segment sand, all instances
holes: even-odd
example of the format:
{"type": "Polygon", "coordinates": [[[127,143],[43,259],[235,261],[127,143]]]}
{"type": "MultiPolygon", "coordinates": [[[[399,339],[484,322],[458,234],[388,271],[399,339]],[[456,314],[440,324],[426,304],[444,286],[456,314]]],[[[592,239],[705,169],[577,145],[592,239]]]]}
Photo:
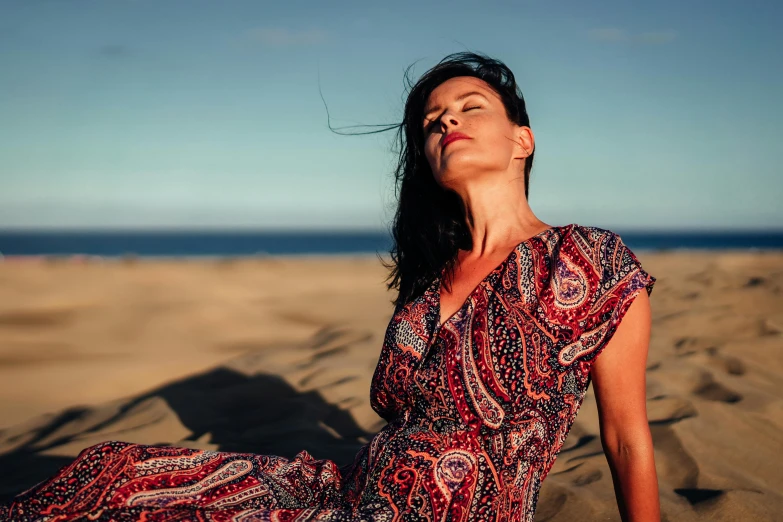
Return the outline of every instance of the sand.
{"type": "MultiPolygon", "coordinates": [[[[385,289],[386,270],[374,255],[222,260],[7,260],[0,264],[0,502],[56,472],[84,448],[105,439],[293,456],[301,449],[345,465],[384,423],[369,407],[369,387],[392,306],[393,294],[385,289]]],[[[658,280],[652,296],[653,328],[647,375],[648,413],[654,442],[664,521],[783,520],[783,252],[637,252],[640,261],[658,280]]],[[[591,388],[558,460],[542,486],[536,521],[619,521],[611,476],[600,442],[596,406],[591,388]]]]}

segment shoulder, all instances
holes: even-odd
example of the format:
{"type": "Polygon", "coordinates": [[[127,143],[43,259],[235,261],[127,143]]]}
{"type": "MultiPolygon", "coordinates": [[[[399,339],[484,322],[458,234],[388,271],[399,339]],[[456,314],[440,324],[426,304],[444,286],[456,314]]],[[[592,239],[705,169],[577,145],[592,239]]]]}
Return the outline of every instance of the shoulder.
{"type": "Polygon", "coordinates": [[[571,228],[571,236],[577,236],[588,241],[591,247],[599,247],[603,244],[609,242],[614,242],[620,240],[620,235],[612,230],[596,226],[588,225],[574,224],[571,228]]]}
{"type": "Polygon", "coordinates": [[[591,225],[571,224],[561,238],[562,242],[558,247],[558,258],[566,257],[568,262],[567,266],[573,264],[581,267],[588,291],[595,298],[614,289],[619,289],[623,283],[635,278],[639,280],[634,283],[647,284],[655,280],[644,269],[638,257],[626,244],[620,234],[610,229],[591,225]]]}
{"type": "Polygon", "coordinates": [[[590,253],[594,269],[598,276],[596,287],[597,295],[618,294],[634,294],[642,287],[646,287],[649,294],[656,279],[647,272],[639,259],[632,249],[627,246],[620,234],[609,229],[593,226],[577,225],[576,229],[590,253]]]}
{"type": "Polygon", "coordinates": [[[550,253],[558,257],[565,255],[571,258],[579,258],[587,265],[591,265],[596,272],[600,273],[608,258],[612,257],[607,253],[617,249],[622,240],[619,235],[612,230],[595,226],[573,223],[559,228],[559,233],[550,235],[548,243],[550,253]]]}
{"type": "MultiPolygon", "coordinates": [[[[568,245],[571,254],[587,263],[589,258],[589,267],[581,274],[585,276],[585,298],[575,314],[580,320],[580,334],[579,341],[570,347],[570,351],[563,354],[560,360],[572,362],[578,358],[586,362],[592,361],[609,341],[635,298],[645,290],[650,295],[656,278],[645,270],[636,255],[624,242],[619,234],[609,229],[593,226],[578,225],[574,227],[568,245]]],[[[572,283],[564,288],[569,289],[576,285],[572,283]]]]}
{"type": "Polygon", "coordinates": [[[551,234],[548,238],[551,244],[574,244],[584,250],[600,249],[601,245],[612,244],[620,240],[620,236],[612,230],[595,226],[573,223],[568,225],[556,227],[558,234],[551,234]]]}
{"type": "Polygon", "coordinates": [[[638,265],[639,261],[635,254],[626,244],[620,234],[610,229],[595,226],[574,224],[569,238],[575,246],[579,247],[586,256],[590,258],[594,267],[599,274],[607,275],[621,271],[624,267],[628,268],[632,265],[638,265]]]}

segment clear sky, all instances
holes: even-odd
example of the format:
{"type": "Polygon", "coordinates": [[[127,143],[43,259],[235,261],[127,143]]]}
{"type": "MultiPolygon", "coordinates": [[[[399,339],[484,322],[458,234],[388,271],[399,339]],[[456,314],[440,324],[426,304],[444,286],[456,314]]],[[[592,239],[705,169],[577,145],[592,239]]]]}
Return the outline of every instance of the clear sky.
{"type": "Polygon", "coordinates": [[[783,3],[774,1],[556,1],[344,2],[231,0],[0,0],[0,227],[230,227],[383,228],[394,214],[392,132],[369,136],[339,136],[329,131],[319,83],[335,125],[398,123],[402,114],[404,69],[415,61],[414,78],[452,51],[475,50],[500,58],[512,68],[525,96],[538,145],[529,198],[534,212],[547,223],[632,228],[701,228],[780,227],[783,223],[783,177],[780,164],[783,112],[783,3]]]}

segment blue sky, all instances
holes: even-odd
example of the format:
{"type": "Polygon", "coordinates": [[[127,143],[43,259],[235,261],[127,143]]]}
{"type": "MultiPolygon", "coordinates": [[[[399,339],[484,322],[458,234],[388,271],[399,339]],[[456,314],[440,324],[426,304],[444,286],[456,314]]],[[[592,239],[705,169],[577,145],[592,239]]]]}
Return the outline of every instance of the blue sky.
{"type": "Polygon", "coordinates": [[[383,228],[394,212],[392,132],[368,136],[340,136],[329,132],[319,82],[334,125],[398,123],[402,115],[404,68],[415,62],[415,78],[450,52],[475,49],[501,59],[513,69],[526,99],[538,147],[529,196],[534,213],[547,222],[644,229],[778,227],[783,223],[783,177],[780,166],[783,77],[781,63],[783,8],[779,2],[730,1],[591,2],[561,1],[341,2],[234,0],[0,0],[0,227],[142,227],[383,228]]]}

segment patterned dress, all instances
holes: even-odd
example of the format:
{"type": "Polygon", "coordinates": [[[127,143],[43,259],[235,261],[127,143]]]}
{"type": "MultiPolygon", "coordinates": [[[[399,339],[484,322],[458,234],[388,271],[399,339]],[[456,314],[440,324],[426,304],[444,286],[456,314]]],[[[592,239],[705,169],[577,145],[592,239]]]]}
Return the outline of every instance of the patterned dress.
{"type": "Polygon", "coordinates": [[[532,521],[541,484],[554,463],[574,421],[591,380],[590,367],[612,336],[634,298],[643,288],[650,294],[655,281],[616,233],[603,229],[573,224],[550,228],[522,242],[474,288],[459,310],[441,324],[439,300],[442,272],[419,297],[396,309],[388,326],[370,390],[371,407],[388,422],[357,454],[352,464],[341,468],[332,460],[316,460],[304,449],[291,459],[277,456],[140,445],[114,441],[90,446],[54,477],[17,496],[11,503],[0,508],[0,520],[33,521],[93,520],[200,521],[532,521]]]}

